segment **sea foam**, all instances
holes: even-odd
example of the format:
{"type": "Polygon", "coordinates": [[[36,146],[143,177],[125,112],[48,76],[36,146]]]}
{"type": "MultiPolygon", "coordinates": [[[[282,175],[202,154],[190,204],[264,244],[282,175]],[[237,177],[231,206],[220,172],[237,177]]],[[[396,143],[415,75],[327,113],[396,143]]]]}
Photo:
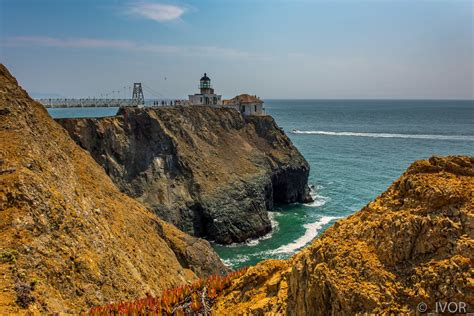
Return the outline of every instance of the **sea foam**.
{"type": "Polygon", "coordinates": [[[361,137],[384,138],[398,138],[417,139],[440,140],[447,140],[470,141],[474,141],[474,136],[470,135],[442,135],[420,134],[408,134],[386,133],[376,133],[354,132],[343,132],[321,131],[302,131],[296,130],[291,133],[298,134],[312,134],[317,135],[340,136],[350,136],[361,137]]]}
{"type": "Polygon", "coordinates": [[[248,262],[250,258],[246,255],[238,255],[233,258],[225,259],[220,258],[222,259],[221,260],[225,265],[230,267],[234,267],[242,263],[248,262]]]}
{"type": "Polygon", "coordinates": [[[304,235],[292,242],[288,244],[282,246],[270,252],[274,254],[292,253],[304,247],[316,237],[319,231],[323,226],[327,224],[333,220],[340,218],[341,217],[326,216],[322,216],[318,221],[311,223],[305,224],[304,227],[306,230],[304,235]]]}
{"type": "Polygon", "coordinates": [[[310,194],[313,200],[313,202],[303,204],[306,206],[313,207],[320,207],[326,204],[330,199],[331,198],[318,194],[317,192],[323,188],[322,186],[318,185],[315,188],[311,187],[310,192],[310,194]]]}

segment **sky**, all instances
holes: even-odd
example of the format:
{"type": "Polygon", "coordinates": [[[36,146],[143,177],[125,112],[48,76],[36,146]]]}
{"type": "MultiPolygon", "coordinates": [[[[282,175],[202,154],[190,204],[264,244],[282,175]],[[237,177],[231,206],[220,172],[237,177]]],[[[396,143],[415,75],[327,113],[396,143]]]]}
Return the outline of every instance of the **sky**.
{"type": "Polygon", "coordinates": [[[0,0],[0,62],[6,65],[24,88],[34,97],[99,97],[107,94],[127,97],[132,82],[141,82],[146,86],[145,97],[182,98],[197,92],[200,77],[206,72],[211,79],[216,92],[227,98],[243,93],[255,94],[264,98],[345,99],[474,99],[474,0],[313,0],[206,0],[194,1],[128,0],[0,0]]]}

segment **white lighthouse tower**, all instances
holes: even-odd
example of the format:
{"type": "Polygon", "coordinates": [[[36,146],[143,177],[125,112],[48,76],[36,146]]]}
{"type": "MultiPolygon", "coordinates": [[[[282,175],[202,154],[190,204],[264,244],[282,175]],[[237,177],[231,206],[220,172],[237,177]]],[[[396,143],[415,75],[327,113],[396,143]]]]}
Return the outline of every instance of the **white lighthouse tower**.
{"type": "Polygon", "coordinates": [[[214,90],[211,85],[211,80],[205,72],[204,75],[200,80],[200,93],[192,95],[189,95],[189,103],[192,105],[207,105],[211,106],[222,105],[222,96],[214,93],[214,90]]]}

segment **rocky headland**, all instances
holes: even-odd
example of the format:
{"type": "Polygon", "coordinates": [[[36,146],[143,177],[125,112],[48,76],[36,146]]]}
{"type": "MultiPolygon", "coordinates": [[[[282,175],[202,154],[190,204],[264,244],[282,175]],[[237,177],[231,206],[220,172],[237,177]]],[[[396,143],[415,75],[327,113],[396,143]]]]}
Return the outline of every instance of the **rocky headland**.
{"type": "Polygon", "coordinates": [[[135,200],[120,192],[104,171],[86,151],[77,146],[65,130],[50,117],[42,105],[32,100],[3,65],[0,65],[0,287],[0,315],[28,311],[44,314],[51,313],[78,313],[96,305],[140,297],[147,293],[156,294],[164,289],[192,281],[199,277],[223,273],[227,270],[207,241],[187,235],[172,225],[163,221],[135,200]]]}
{"type": "Polygon", "coordinates": [[[267,211],[273,208],[274,203],[310,202],[308,186],[309,165],[284,133],[270,116],[244,117],[233,109],[197,106],[190,107],[121,108],[115,117],[95,118],[63,119],[57,120],[80,146],[88,151],[123,192],[143,203],[160,217],[192,235],[206,238],[224,244],[243,241],[264,235],[271,230],[271,223],[267,211]]]}
{"type": "MultiPolygon", "coordinates": [[[[187,235],[155,214],[181,225],[191,232],[227,243],[263,233],[270,228],[266,211],[276,202],[286,203],[307,200],[308,165],[270,117],[244,118],[233,110],[202,108],[122,109],[114,118],[61,120],[77,143],[88,150],[81,149],[61,126],[54,121],[40,104],[30,99],[4,66],[0,66],[0,314],[23,313],[81,313],[94,306],[152,295],[160,295],[163,290],[192,282],[199,277],[226,273],[225,268],[207,241],[187,235]]],[[[226,278],[227,285],[218,293],[210,291],[207,300],[214,315],[308,315],[417,314],[420,306],[433,313],[437,302],[454,302],[465,309],[457,312],[474,312],[474,157],[454,156],[417,161],[381,195],[354,214],[337,222],[306,248],[287,260],[267,260],[226,278]]]]}
{"type": "Polygon", "coordinates": [[[436,302],[443,304],[454,302],[450,310],[464,306],[464,310],[456,309],[460,313],[473,312],[474,304],[474,157],[435,157],[413,163],[404,174],[377,198],[355,214],[337,222],[304,250],[285,261],[268,260],[248,269],[246,273],[234,281],[232,286],[219,297],[214,307],[216,314],[251,315],[343,315],[400,313],[414,315],[420,311],[434,312],[436,302]]]}

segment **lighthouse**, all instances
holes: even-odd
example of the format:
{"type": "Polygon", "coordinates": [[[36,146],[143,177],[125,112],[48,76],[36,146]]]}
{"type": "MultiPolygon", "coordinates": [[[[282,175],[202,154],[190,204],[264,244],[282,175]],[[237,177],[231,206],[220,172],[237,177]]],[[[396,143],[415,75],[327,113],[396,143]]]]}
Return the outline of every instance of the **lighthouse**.
{"type": "Polygon", "coordinates": [[[201,94],[214,94],[214,90],[211,85],[211,81],[209,77],[208,77],[206,73],[204,73],[204,75],[200,80],[200,90],[201,94]]]}
{"type": "Polygon", "coordinates": [[[215,94],[214,90],[211,84],[211,80],[205,72],[200,81],[199,88],[201,92],[193,95],[189,95],[189,103],[192,105],[205,105],[214,106],[223,104],[221,98],[223,96],[215,94]]]}

